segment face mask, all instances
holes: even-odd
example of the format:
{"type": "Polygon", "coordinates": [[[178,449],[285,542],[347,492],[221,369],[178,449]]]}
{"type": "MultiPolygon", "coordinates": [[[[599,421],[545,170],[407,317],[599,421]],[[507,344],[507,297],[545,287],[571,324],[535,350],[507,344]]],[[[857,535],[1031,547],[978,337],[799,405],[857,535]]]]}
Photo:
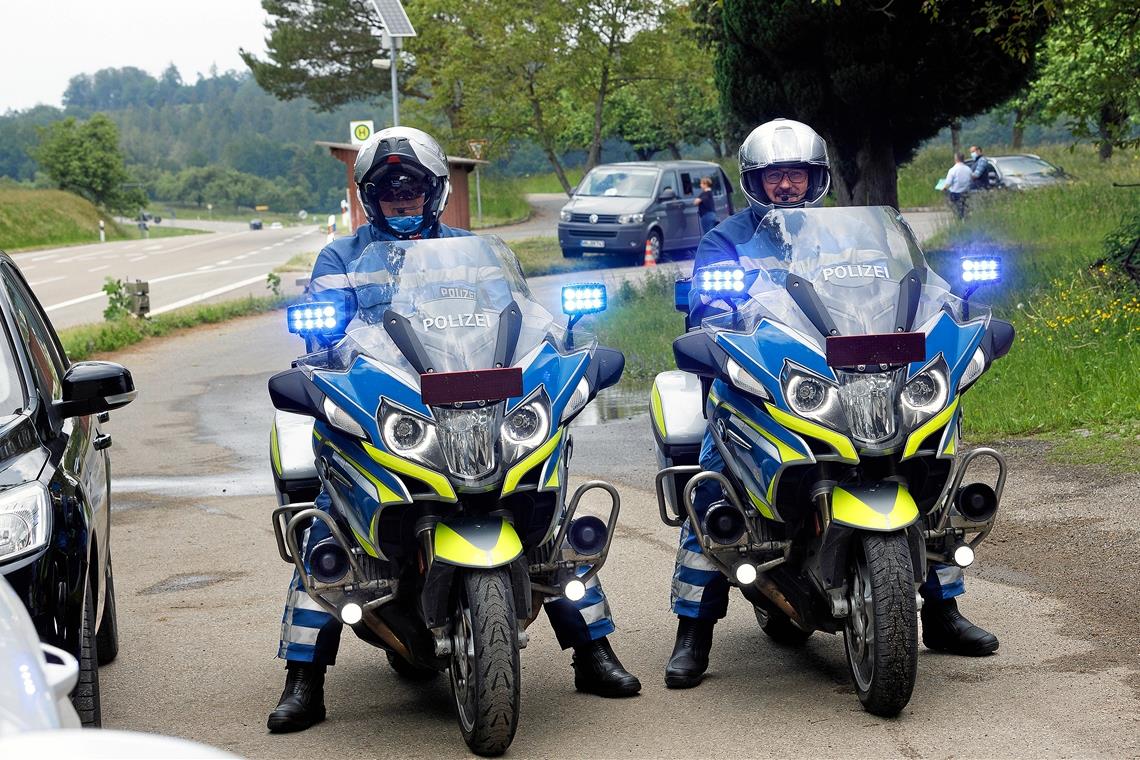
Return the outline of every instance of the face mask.
{"type": "Polygon", "coordinates": [[[976,160],[979,157],[979,153],[975,151],[971,151],[970,154],[971,158],[976,160]]]}
{"type": "Polygon", "coordinates": [[[423,215],[395,217],[387,218],[388,225],[394,230],[399,233],[410,233],[419,228],[423,221],[423,215]]]}

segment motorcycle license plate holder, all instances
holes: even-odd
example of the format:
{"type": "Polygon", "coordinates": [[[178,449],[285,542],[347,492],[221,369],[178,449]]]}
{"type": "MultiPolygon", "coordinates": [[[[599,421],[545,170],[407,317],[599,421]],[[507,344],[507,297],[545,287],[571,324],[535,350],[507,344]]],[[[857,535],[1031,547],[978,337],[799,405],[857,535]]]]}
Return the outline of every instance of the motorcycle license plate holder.
{"type": "Polygon", "coordinates": [[[451,372],[425,373],[420,375],[420,384],[421,396],[424,404],[431,406],[486,401],[496,401],[523,395],[523,376],[522,369],[518,367],[510,367],[451,372]]]}
{"type": "Polygon", "coordinates": [[[839,368],[851,368],[870,365],[904,366],[911,363],[924,361],[926,357],[926,334],[921,332],[898,332],[894,333],[854,335],[850,336],[828,336],[826,343],[826,359],[828,367],[839,368]]]}

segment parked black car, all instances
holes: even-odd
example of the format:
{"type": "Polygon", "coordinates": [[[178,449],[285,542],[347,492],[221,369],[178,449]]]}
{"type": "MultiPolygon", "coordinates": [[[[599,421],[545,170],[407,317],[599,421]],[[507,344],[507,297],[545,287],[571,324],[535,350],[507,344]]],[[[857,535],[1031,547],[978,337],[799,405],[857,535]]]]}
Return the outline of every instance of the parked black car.
{"type": "MultiPolygon", "coordinates": [[[[986,176],[975,181],[974,189],[1027,189],[1061,183],[1069,180],[1064,170],[1033,154],[1018,154],[1002,156],[986,156],[991,168],[986,172],[986,176]]],[[[971,159],[966,162],[972,171],[975,161],[971,159]]]]}
{"type": "Polygon", "coordinates": [[[42,640],[72,653],[80,662],[80,678],[72,698],[85,726],[100,725],[98,666],[114,659],[119,649],[110,538],[109,435],[101,430],[110,410],[127,405],[136,395],[130,371],[111,362],[70,362],[44,311],[11,258],[0,251],[0,489],[0,570],[26,606],[42,640]]]}

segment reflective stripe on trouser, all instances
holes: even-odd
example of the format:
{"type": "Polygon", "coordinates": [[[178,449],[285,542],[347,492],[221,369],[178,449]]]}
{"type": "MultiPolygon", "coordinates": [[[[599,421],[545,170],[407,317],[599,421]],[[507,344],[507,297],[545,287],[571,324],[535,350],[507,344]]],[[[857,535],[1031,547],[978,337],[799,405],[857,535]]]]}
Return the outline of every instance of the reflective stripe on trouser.
{"type": "Polygon", "coordinates": [[[930,562],[927,580],[920,586],[920,592],[924,599],[937,600],[951,599],[964,593],[963,569],[956,565],[948,565],[930,562]]]}
{"type": "MultiPolygon", "coordinates": [[[[727,612],[729,585],[727,578],[703,555],[701,548],[686,519],[681,528],[680,545],[677,555],[671,590],[672,612],[681,617],[716,620],[724,617],[727,612]]],[[[711,504],[722,496],[721,488],[715,481],[706,480],[696,487],[694,497],[694,509],[701,520],[711,504]]],[[[710,435],[707,431],[702,444],[699,461],[703,469],[724,472],[724,463],[710,435]]]]}
{"type": "MultiPolygon", "coordinates": [[[[560,646],[564,649],[576,647],[607,636],[615,630],[609,606],[598,578],[596,576],[586,583],[586,592],[582,599],[573,602],[563,597],[549,597],[545,600],[544,607],[560,646]]],[[[578,575],[584,574],[588,568],[582,567],[577,570],[578,575]]]]}
{"type": "MultiPolygon", "coordinates": [[[[294,569],[282,620],[281,635],[277,657],[291,661],[308,662],[325,665],[334,665],[343,626],[337,618],[326,611],[305,592],[299,573],[294,569]]],[[[315,519],[305,533],[301,550],[303,555],[307,554],[309,546],[329,536],[330,532],[323,522],[315,519]]],[[[316,507],[328,513],[332,501],[322,490],[315,501],[316,507]]]]}

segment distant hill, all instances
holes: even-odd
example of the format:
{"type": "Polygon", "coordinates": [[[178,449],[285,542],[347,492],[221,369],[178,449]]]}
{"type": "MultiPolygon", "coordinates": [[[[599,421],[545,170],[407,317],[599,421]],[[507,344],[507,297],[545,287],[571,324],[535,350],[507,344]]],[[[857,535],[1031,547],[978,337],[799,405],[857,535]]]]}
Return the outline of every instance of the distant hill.
{"type": "Polygon", "coordinates": [[[251,198],[291,207],[278,210],[327,210],[337,208],[344,192],[343,166],[314,144],[316,140],[348,140],[348,121],[370,117],[384,124],[385,110],[362,103],[319,114],[308,100],[281,102],[262,90],[248,73],[227,72],[199,78],[194,84],[183,83],[177,69],[171,66],[157,78],[138,68],[106,69],[73,77],[64,95],[63,109],[44,106],[0,115],[0,174],[24,183],[36,181],[36,165],[27,152],[39,140],[35,128],[70,115],[83,119],[98,111],[108,114],[119,126],[122,146],[131,175],[144,184],[153,200],[197,202],[201,187],[180,173],[209,166],[227,171],[225,180],[213,186],[222,195],[228,187],[241,186],[244,191],[227,197],[202,197],[202,203],[246,205],[251,198]]]}

